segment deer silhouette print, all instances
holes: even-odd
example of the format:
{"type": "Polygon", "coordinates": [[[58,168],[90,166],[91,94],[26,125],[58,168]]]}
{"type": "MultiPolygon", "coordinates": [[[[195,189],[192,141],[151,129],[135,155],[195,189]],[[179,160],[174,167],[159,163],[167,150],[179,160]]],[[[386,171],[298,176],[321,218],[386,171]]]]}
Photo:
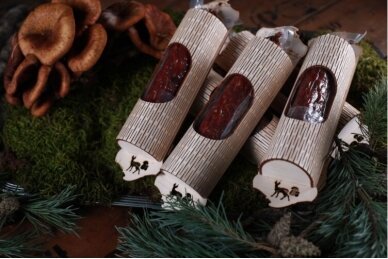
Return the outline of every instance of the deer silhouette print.
{"type": "Polygon", "coordinates": [[[146,171],[148,168],[148,161],[144,161],[142,165],[140,162],[135,161],[136,157],[137,156],[132,156],[131,162],[129,168],[128,166],[127,171],[131,171],[133,169],[135,170],[131,173],[136,173],[137,171],[139,175],[141,169],[146,171]]]}
{"type": "Polygon", "coordinates": [[[291,195],[297,197],[298,197],[300,193],[298,188],[296,187],[291,187],[291,191],[290,192],[287,188],[279,187],[280,183],[279,181],[275,181],[275,190],[273,194],[270,196],[273,197],[276,193],[276,197],[275,195],[276,199],[280,193],[284,196],[283,197],[279,199],[282,200],[287,197],[288,201],[290,201],[290,199],[289,195],[291,195]]]}
{"type": "Polygon", "coordinates": [[[170,193],[170,195],[173,195],[181,198],[182,196],[182,194],[178,191],[175,189],[180,185],[178,185],[175,183],[174,182],[173,188],[170,193]]]}
{"type": "Polygon", "coordinates": [[[275,181],[275,192],[270,196],[273,197],[276,193],[276,197],[275,195],[276,199],[280,193],[284,195],[283,196],[280,200],[282,200],[286,197],[287,197],[289,202],[290,199],[289,198],[288,189],[286,188],[279,187],[280,183],[279,181],[275,181]]]}
{"type": "MultiPolygon", "coordinates": [[[[173,195],[177,197],[182,198],[182,193],[181,193],[175,189],[178,188],[179,185],[175,183],[174,182],[173,188],[170,193],[170,195],[173,195]]],[[[192,199],[192,195],[188,193],[186,193],[185,198],[184,196],[182,200],[190,200],[192,199]]]]}

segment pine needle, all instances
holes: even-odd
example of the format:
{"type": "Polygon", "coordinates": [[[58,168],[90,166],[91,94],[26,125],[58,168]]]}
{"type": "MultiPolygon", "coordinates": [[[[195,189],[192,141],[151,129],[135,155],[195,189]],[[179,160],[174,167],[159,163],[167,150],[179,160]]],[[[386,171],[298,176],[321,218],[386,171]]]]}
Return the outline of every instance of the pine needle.
{"type": "Polygon", "coordinates": [[[193,205],[193,203],[181,200],[175,201],[171,200],[167,202],[169,210],[161,211],[153,211],[149,214],[146,213],[144,217],[133,216],[133,223],[130,227],[124,228],[118,228],[120,236],[118,250],[126,256],[137,257],[242,257],[257,256],[265,254],[276,254],[276,250],[265,242],[258,242],[249,234],[244,230],[240,222],[230,222],[227,217],[223,206],[221,202],[216,206],[210,203],[207,207],[193,205]]]}
{"type": "Polygon", "coordinates": [[[23,206],[24,215],[25,219],[31,223],[37,232],[42,233],[51,233],[51,228],[55,228],[65,233],[71,233],[75,234],[76,226],[76,222],[80,217],[75,212],[76,208],[72,204],[79,195],[74,194],[75,190],[75,186],[69,186],[60,193],[51,197],[46,198],[42,198],[35,196],[23,206]]]}
{"type": "Polygon", "coordinates": [[[24,233],[11,236],[0,236],[0,257],[7,257],[11,258],[20,257],[31,257],[33,253],[41,251],[40,247],[38,246],[36,242],[30,242],[37,238],[33,233],[24,233]]]}
{"type": "Polygon", "coordinates": [[[334,161],[331,167],[326,187],[323,191],[317,203],[317,210],[321,219],[314,223],[317,227],[311,236],[320,246],[336,256],[341,257],[387,257],[387,240],[386,207],[385,203],[386,197],[386,183],[385,166],[360,151],[354,146],[348,146],[349,150],[346,152],[341,151],[341,160],[334,161]]]}
{"type": "Polygon", "coordinates": [[[363,99],[364,104],[363,107],[361,119],[364,124],[367,125],[368,129],[366,132],[369,136],[370,145],[373,150],[380,148],[387,148],[387,78],[382,78],[379,83],[366,94],[364,94],[363,99]]]}

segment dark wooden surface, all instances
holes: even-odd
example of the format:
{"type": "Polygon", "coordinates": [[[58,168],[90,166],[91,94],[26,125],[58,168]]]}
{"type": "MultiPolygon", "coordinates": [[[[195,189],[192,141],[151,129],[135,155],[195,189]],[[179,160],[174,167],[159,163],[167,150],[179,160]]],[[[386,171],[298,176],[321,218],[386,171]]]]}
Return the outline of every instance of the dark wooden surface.
{"type": "MultiPolygon", "coordinates": [[[[363,32],[368,31],[366,39],[374,43],[374,44],[385,57],[387,50],[387,0],[283,0],[229,0],[234,8],[240,11],[242,23],[251,28],[269,27],[287,25],[293,25],[298,27],[302,30],[312,30],[327,29],[340,31],[359,32],[363,32]]],[[[137,0],[140,2],[151,3],[163,9],[168,8],[179,11],[185,11],[189,6],[189,0],[137,0]]],[[[16,4],[23,3],[30,5],[45,1],[43,0],[2,0],[0,3],[0,14],[8,8],[16,4]]],[[[120,0],[102,0],[103,7],[120,0]]]]}
{"type": "MultiPolygon", "coordinates": [[[[275,0],[268,1],[260,0],[230,0],[231,4],[240,11],[242,23],[249,28],[272,27],[286,25],[294,25],[303,30],[315,30],[328,29],[340,31],[361,32],[367,31],[367,39],[372,42],[385,57],[387,52],[387,4],[385,0],[275,0]]],[[[81,230],[79,236],[59,234],[48,240],[46,247],[52,256],[56,257],[62,249],[68,257],[103,257],[112,252],[116,245],[117,235],[114,226],[121,226],[128,223],[128,214],[126,208],[98,208],[94,207],[89,209],[83,214],[85,218],[80,221],[81,230]]],[[[168,8],[178,11],[187,11],[189,0],[144,0],[139,2],[154,4],[163,9],[168,8]]],[[[0,5],[0,16],[7,9],[17,4],[23,3],[31,5],[43,1],[29,0],[1,0],[0,5]]],[[[102,0],[103,8],[118,0],[102,0]]]]}

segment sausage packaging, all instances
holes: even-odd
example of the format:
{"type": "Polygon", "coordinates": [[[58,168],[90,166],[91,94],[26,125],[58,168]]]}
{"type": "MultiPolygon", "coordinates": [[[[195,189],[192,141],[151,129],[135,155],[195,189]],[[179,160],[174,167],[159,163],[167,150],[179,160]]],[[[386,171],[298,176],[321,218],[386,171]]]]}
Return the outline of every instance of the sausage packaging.
{"type": "Polygon", "coordinates": [[[118,144],[121,148],[116,157],[116,161],[121,167],[125,175],[124,180],[131,181],[142,177],[159,173],[162,163],[170,148],[173,140],[176,136],[197,94],[222,47],[228,34],[227,28],[216,16],[205,10],[198,8],[193,8],[188,11],[177,29],[153,74],[151,79],[143,94],[134,107],[117,137],[118,144]]]}
{"type": "Polygon", "coordinates": [[[358,54],[353,45],[354,41],[349,41],[337,35],[327,34],[313,39],[309,45],[309,51],[304,61],[289,98],[281,116],[277,127],[268,149],[260,166],[259,171],[253,182],[253,186],[263,192],[270,201],[270,207],[284,207],[295,203],[315,200],[318,192],[318,187],[323,169],[327,164],[328,155],[332,146],[332,142],[355,70],[358,58],[358,54]]]}
{"type": "Polygon", "coordinates": [[[205,204],[208,196],[216,184],[242,147],[292,71],[294,66],[288,54],[280,47],[269,39],[254,37],[244,49],[222,82],[211,92],[209,101],[196,117],[194,122],[166,160],[162,167],[161,173],[156,177],[155,184],[163,195],[175,194],[179,193],[179,196],[189,198],[201,204],[205,204]]]}

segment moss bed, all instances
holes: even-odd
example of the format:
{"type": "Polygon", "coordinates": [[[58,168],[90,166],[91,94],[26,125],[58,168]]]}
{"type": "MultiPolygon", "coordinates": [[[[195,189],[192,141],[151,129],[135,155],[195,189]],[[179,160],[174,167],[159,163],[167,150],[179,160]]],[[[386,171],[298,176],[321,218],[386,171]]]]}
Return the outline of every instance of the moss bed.
{"type": "MultiPolygon", "coordinates": [[[[69,185],[76,185],[83,204],[92,203],[100,203],[107,204],[124,193],[149,195],[155,197],[159,194],[153,183],[155,179],[151,177],[132,182],[123,182],[121,168],[114,162],[118,147],[115,138],[148,81],[157,62],[151,58],[138,54],[127,60],[119,66],[100,66],[99,72],[94,75],[92,81],[85,83],[77,82],[68,97],[56,103],[47,116],[34,119],[26,108],[9,106],[2,101],[2,126],[1,137],[3,144],[3,154],[14,154],[17,166],[9,166],[16,163],[0,163],[0,171],[11,172],[16,182],[32,192],[38,192],[44,195],[52,195],[58,193],[69,185]]],[[[238,156],[218,185],[210,198],[218,198],[223,191],[226,207],[231,211],[253,211],[266,204],[260,193],[252,188],[251,183],[257,169],[242,157],[238,156]]],[[[358,97],[377,81],[379,76],[386,73],[386,64],[368,44],[364,43],[364,55],[361,59],[354,79],[351,92],[355,99],[356,105],[360,106],[358,97]]]]}

